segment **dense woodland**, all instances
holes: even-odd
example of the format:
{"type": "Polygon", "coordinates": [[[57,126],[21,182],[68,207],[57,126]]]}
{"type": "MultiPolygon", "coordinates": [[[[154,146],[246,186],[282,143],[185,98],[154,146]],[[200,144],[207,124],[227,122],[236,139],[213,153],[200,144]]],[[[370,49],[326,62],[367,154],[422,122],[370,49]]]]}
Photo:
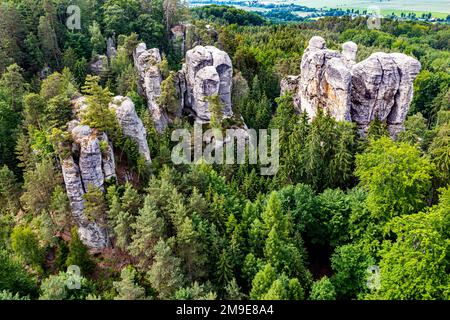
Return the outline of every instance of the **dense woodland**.
{"type": "MultiPolygon", "coordinates": [[[[255,17],[230,10],[216,20],[198,10],[193,14],[178,0],[8,0],[0,4],[0,299],[308,299],[312,300],[355,299],[450,299],[450,29],[449,25],[385,20],[380,30],[368,30],[364,18],[324,18],[314,22],[284,25],[258,22],[255,17]],[[190,22],[186,45],[215,45],[229,53],[234,65],[233,109],[250,128],[280,128],[280,169],[275,176],[259,176],[259,165],[174,165],[171,160],[170,130],[193,125],[182,117],[162,134],[157,134],[144,100],[137,93],[137,78],[131,55],[138,41],[160,49],[164,56],[162,65],[166,80],[181,66],[183,56],[169,29],[175,25],[190,22]],[[338,50],[341,42],[351,40],[359,45],[358,60],[378,51],[407,53],[419,59],[423,67],[414,84],[415,92],[405,130],[395,142],[389,138],[384,123],[374,121],[365,140],[360,138],[352,122],[337,122],[326,114],[319,114],[312,122],[295,112],[290,95],[280,96],[279,79],[289,74],[298,74],[302,54],[313,34],[325,37],[329,48],[338,50]],[[61,172],[61,142],[68,138],[65,127],[72,116],[70,100],[80,92],[88,98],[88,115],[84,122],[108,134],[114,145],[119,167],[133,178],[109,182],[105,194],[93,188],[85,194],[86,215],[108,227],[113,247],[93,254],[80,241],[71,214],[61,172]],[[152,159],[151,166],[144,164],[132,142],[123,138],[107,106],[113,94],[131,96],[147,130],[152,159]],[[93,76],[88,65],[100,54],[105,54],[108,36],[117,42],[117,55],[108,61],[106,71],[93,76]],[[81,31],[66,28],[67,5],[75,3],[81,7],[81,31]],[[68,289],[69,265],[81,266],[80,289],[68,289]],[[380,284],[369,271],[375,265],[380,271],[380,284]]],[[[172,81],[165,81],[162,103],[170,108],[172,81]]],[[[226,127],[228,121],[218,118],[219,125],[226,127]]]]}

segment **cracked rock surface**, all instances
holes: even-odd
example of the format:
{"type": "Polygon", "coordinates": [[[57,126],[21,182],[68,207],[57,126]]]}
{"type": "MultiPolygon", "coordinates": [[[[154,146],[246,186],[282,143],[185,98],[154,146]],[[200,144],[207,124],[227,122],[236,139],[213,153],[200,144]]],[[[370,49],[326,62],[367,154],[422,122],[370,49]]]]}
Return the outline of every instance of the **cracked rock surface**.
{"type": "Polygon", "coordinates": [[[138,73],[139,80],[138,81],[138,91],[141,96],[145,97],[150,113],[155,124],[156,131],[162,133],[169,123],[169,118],[165,109],[160,106],[157,101],[161,94],[161,86],[162,78],[160,68],[161,56],[158,48],[147,49],[146,44],[141,42],[135,49],[133,53],[134,63],[136,69],[138,73]]]}
{"type": "Polygon", "coordinates": [[[129,137],[138,144],[139,152],[143,157],[149,164],[151,161],[150,152],[147,141],[146,130],[141,119],[137,115],[134,104],[130,98],[121,96],[115,96],[109,106],[114,111],[117,119],[124,135],[129,137]]]}
{"type": "Polygon", "coordinates": [[[289,76],[281,81],[281,92],[290,91],[293,95],[295,108],[303,112],[307,112],[311,120],[315,117],[319,109],[323,109],[337,120],[346,120],[355,122],[364,136],[371,122],[377,118],[387,124],[390,134],[394,137],[401,131],[413,96],[413,82],[421,68],[420,61],[400,53],[388,53],[378,52],[373,54],[363,61],[356,63],[357,46],[354,42],[347,42],[342,45],[342,52],[327,49],[323,38],[315,36],[311,38],[308,46],[302,58],[300,76],[289,76]]]}

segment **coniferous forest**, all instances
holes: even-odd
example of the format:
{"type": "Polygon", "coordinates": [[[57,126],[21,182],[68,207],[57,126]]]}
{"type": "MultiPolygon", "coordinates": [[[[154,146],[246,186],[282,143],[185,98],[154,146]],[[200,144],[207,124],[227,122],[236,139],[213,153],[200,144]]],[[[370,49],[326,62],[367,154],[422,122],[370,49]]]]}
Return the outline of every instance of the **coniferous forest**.
{"type": "Polygon", "coordinates": [[[179,0],[3,0],[0,6],[0,300],[129,300],[152,299],[203,300],[450,300],[450,24],[383,19],[379,29],[369,29],[365,18],[327,17],[308,22],[277,24],[259,15],[232,8],[199,7],[192,10],[179,0]],[[403,129],[393,138],[386,122],[375,117],[363,135],[353,121],[338,121],[330,113],[320,111],[313,118],[295,108],[292,92],[280,90],[280,83],[286,76],[302,74],[301,61],[313,36],[321,36],[330,50],[340,50],[341,44],[351,40],[358,45],[356,61],[362,61],[376,52],[403,53],[420,61],[421,69],[414,81],[412,97],[403,129]],[[202,127],[223,130],[233,127],[279,130],[279,168],[275,175],[261,175],[262,164],[174,163],[170,157],[176,144],[171,137],[174,129],[194,130],[195,116],[179,109],[180,71],[187,62],[186,52],[197,46],[212,46],[228,54],[232,65],[231,105],[233,117],[225,116],[219,95],[208,97],[210,119],[202,127]],[[136,53],[141,44],[159,49],[160,60],[145,72],[159,71],[161,90],[154,102],[168,119],[161,130],[142,87],[136,53]],[[137,134],[144,134],[145,142],[137,141],[125,128],[111,105],[116,96],[129,97],[126,101],[134,107],[137,134]],[[84,177],[78,203],[83,204],[81,220],[69,187],[69,169],[78,170],[72,177],[84,177]],[[94,226],[105,234],[105,246],[97,247],[86,241],[80,226],[94,226]],[[101,186],[88,182],[86,170],[97,165],[104,169],[101,186]],[[82,128],[89,128],[88,138],[77,138],[72,130],[74,121],[82,128]],[[81,96],[84,108],[80,119],[74,120],[81,96]],[[113,163],[114,172],[107,176],[104,158],[113,163]],[[88,161],[98,148],[100,165],[88,161]]]}

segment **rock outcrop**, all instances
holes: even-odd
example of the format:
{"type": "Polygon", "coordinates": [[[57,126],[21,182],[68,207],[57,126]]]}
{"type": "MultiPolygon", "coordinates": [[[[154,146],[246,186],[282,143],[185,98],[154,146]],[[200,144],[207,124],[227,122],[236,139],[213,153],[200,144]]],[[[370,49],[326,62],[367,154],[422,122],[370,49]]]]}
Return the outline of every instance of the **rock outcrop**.
{"type": "Polygon", "coordinates": [[[351,83],[351,73],[343,61],[343,57],[341,53],[326,48],[324,39],[320,37],[312,37],[301,61],[301,71],[299,85],[300,110],[305,111],[313,118],[317,115],[318,108],[322,108],[332,115],[338,120],[350,120],[350,99],[349,95],[351,83]]]}
{"type": "Polygon", "coordinates": [[[220,50],[212,46],[197,46],[186,52],[186,62],[183,67],[186,81],[186,89],[185,106],[190,108],[200,120],[209,121],[211,115],[208,106],[208,97],[218,94],[224,106],[223,112],[225,118],[232,115],[231,92],[233,73],[231,60],[226,52],[220,50]]]}
{"type": "Polygon", "coordinates": [[[116,96],[110,104],[110,108],[114,111],[117,119],[124,135],[129,137],[137,143],[140,153],[148,163],[152,162],[146,136],[146,130],[141,120],[136,113],[134,104],[130,98],[121,96],[116,96]]]}
{"type": "Polygon", "coordinates": [[[161,133],[167,127],[169,120],[166,110],[160,106],[157,101],[161,94],[161,86],[162,78],[160,69],[161,57],[159,50],[157,48],[147,49],[146,44],[144,43],[140,43],[133,52],[134,64],[139,76],[138,85],[138,91],[141,96],[145,97],[150,113],[155,124],[156,130],[161,133]]]}
{"type": "Polygon", "coordinates": [[[117,50],[116,48],[114,39],[111,37],[110,36],[107,40],[106,47],[106,54],[109,59],[115,58],[117,54],[117,50]]]}
{"type": "Polygon", "coordinates": [[[71,155],[62,161],[62,170],[67,193],[70,204],[73,217],[78,227],[78,231],[81,241],[90,248],[97,249],[101,249],[105,248],[109,245],[109,241],[106,228],[100,227],[97,223],[88,220],[83,213],[84,207],[84,201],[83,196],[84,192],[82,180],[80,175],[80,171],[72,156],[71,155]]]}
{"type": "MultiPolygon", "coordinates": [[[[83,213],[84,207],[84,200],[83,196],[88,189],[89,185],[94,186],[104,191],[104,185],[105,181],[116,176],[115,169],[114,155],[112,147],[105,133],[100,134],[86,125],[81,125],[78,120],[72,120],[68,125],[68,131],[71,133],[73,142],[71,148],[71,153],[62,160],[62,171],[73,217],[78,226],[78,230],[80,237],[84,244],[94,249],[103,249],[109,245],[109,240],[107,234],[106,228],[99,225],[97,221],[89,221],[83,213]],[[106,146],[102,151],[101,144],[102,143],[106,146]]],[[[78,101],[82,106],[83,99],[79,98],[78,101]]]]}
{"type": "Polygon", "coordinates": [[[105,55],[97,55],[90,64],[89,66],[89,70],[94,74],[97,75],[101,75],[104,71],[105,73],[108,63],[108,57],[105,55]]]}
{"type": "Polygon", "coordinates": [[[145,43],[140,43],[134,51],[134,63],[139,75],[138,90],[141,96],[145,97],[157,131],[161,133],[175,117],[180,117],[184,111],[192,113],[199,122],[209,122],[211,115],[209,109],[209,97],[217,94],[220,98],[223,105],[223,117],[232,117],[232,92],[233,70],[231,60],[227,53],[212,46],[197,46],[186,52],[186,58],[182,68],[175,74],[174,81],[175,90],[179,104],[179,109],[169,111],[158,104],[158,99],[161,95],[161,88],[162,78],[160,68],[161,58],[158,48],[147,49],[145,43]]]}
{"type": "Polygon", "coordinates": [[[418,60],[403,54],[397,53],[386,54],[386,53],[373,53],[370,57],[359,63],[354,65],[352,69],[352,90],[351,94],[352,104],[352,118],[364,133],[370,124],[376,117],[387,124],[390,132],[392,136],[396,136],[402,129],[403,123],[406,118],[413,95],[413,82],[420,70],[421,66],[418,60]]]}
{"type": "MultiPolygon", "coordinates": [[[[67,193],[70,203],[73,217],[78,226],[78,232],[83,243],[93,249],[103,249],[109,245],[107,229],[97,222],[88,220],[83,213],[84,207],[84,201],[83,196],[91,185],[105,191],[105,182],[112,178],[116,178],[116,167],[113,148],[112,144],[107,135],[80,123],[83,113],[87,106],[85,96],[79,96],[72,100],[73,115],[75,119],[66,124],[72,139],[69,155],[62,160],[62,169],[67,193]]],[[[109,106],[114,112],[123,134],[136,142],[140,152],[148,163],[152,162],[146,136],[146,130],[137,114],[132,100],[127,97],[115,96],[109,106]]]]}
{"type": "Polygon", "coordinates": [[[307,112],[311,119],[316,116],[319,108],[325,110],[337,120],[350,120],[355,122],[363,135],[364,135],[372,121],[377,118],[386,123],[393,138],[401,131],[412,99],[413,91],[413,82],[421,67],[420,62],[413,58],[400,53],[375,53],[363,61],[356,63],[357,46],[354,42],[347,42],[342,45],[342,52],[327,49],[323,37],[312,37],[302,59],[300,76],[289,76],[281,81],[281,92],[290,91],[293,95],[295,108],[303,112],[307,112]]]}

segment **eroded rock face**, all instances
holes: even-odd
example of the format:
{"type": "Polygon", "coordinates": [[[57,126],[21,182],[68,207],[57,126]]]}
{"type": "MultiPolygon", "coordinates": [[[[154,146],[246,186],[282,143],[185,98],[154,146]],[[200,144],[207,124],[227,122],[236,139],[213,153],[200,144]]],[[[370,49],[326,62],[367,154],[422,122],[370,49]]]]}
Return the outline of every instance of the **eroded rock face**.
{"type": "Polygon", "coordinates": [[[70,202],[72,214],[78,227],[78,232],[83,243],[92,249],[102,249],[109,246],[109,241],[106,228],[98,223],[87,219],[83,213],[84,207],[84,201],[83,196],[91,185],[105,191],[104,182],[116,177],[116,167],[113,147],[106,134],[98,131],[80,123],[82,119],[83,113],[87,106],[86,99],[84,96],[78,96],[71,101],[74,119],[67,123],[67,131],[72,135],[71,154],[62,160],[62,168],[67,194],[70,202]]]}
{"type": "Polygon", "coordinates": [[[114,39],[111,37],[110,36],[107,40],[107,46],[106,53],[107,57],[111,59],[117,55],[117,48],[116,50],[114,39]]]}
{"type": "Polygon", "coordinates": [[[413,94],[413,82],[420,70],[421,66],[419,62],[415,59],[399,53],[388,54],[380,52],[371,55],[370,57],[359,63],[354,65],[352,69],[352,89],[351,93],[352,105],[352,120],[357,123],[362,132],[366,132],[371,122],[376,118],[386,123],[390,132],[394,136],[400,131],[409,109],[413,94]]]}
{"type": "MultiPolygon", "coordinates": [[[[84,207],[84,200],[83,196],[88,189],[89,185],[95,186],[104,192],[104,182],[116,176],[115,169],[114,155],[112,147],[105,133],[100,134],[86,125],[81,125],[78,120],[73,120],[68,123],[68,130],[72,136],[72,154],[62,160],[62,169],[66,190],[69,200],[73,217],[78,226],[78,230],[80,237],[84,244],[94,249],[103,249],[109,245],[109,241],[106,228],[99,225],[97,222],[88,220],[83,213],[84,207]],[[102,151],[100,146],[101,142],[107,146],[102,151]]],[[[84,101],[80,99],[77,101],[84,101]]]]}
{"type": "Polygon", "coordinates": [[[299,84],[300,105],[300,109],[307,112],[313,119],[317,114],[318,108],[322,108],[331,114],[338,120],[350,120],[350,100],[349,95],[351,83],[351,72],[343,61],[343,55],[336,51],[326,49],[324,39],[320,37],[312,37],[301,61],[301,72],[299,84]]]}
{"type": "Polygon", "coordinates": [[[351,68],[355,63],[356,65],[357,48],[358,50],[357,44],[351,41],[347,42],[345,42],[342,46],[342,54],[344,63],[351,68]]]}
{"type": "Polygon", "coordinates": [[[77,125],[72,131],[72,136],[74,141],[79,147],[79,167],[85,192],[90,184],[98,188],[103,191],[104,178],[102,164],[102,154],[100,148],[100,142],[97,136],[89,126],[85,125],[77,125]]]}
{"type": "Polygon", "coordinates": [[[96,75],[99,75],[106,70],[106,67],[108,63],[107,56],[103,55],[99,55],[90,63],[89,68],[92,73],[96,75]]]}
{"type": "Polygon", "coordinates": [[[130,98],[121,96],[116,96],[110,104],[110,108],[114,110],[117,119],[122,129],[123,134],[131,138],[137,143],[140,153],[144,156],[145,160],[149,163],[151,162],[151,158],[146,136],[146,130],[141,120],[136,113],[134,104],[130,98]]]}
{"type": "Polygon", "coordinates": [[[210,115],[208,97],[217,94],[223,103],[223,117],[232,117],[232,91],[233,73],[231,60],[227,53],[212,46],[197,46],[186,52],[186,58],[182,68],[175,74],[174,81],[175,90],[179,104],[179,109],[169,111],[158,105],[158,99],[161,95],[161,86],[162,78],[159,66],[161,62],[161,57],[158,49],[147,49],[145,43],[140,43],[134,51],[134,63],[139,75],[138,89],[140,94],[146,98],[150,112],[158,132],[162,133],[174,117],[180,117],[185,109],[194,114],[197,121],[204,122],[210,121],[210,115]]]}
{"type": "Polygon", "coordinates": [[[71,155],[62,161],[62,170],[67,193],[69,200],[73,217],[78,226],[78,231],[81,241],[90,248],[99,249],[105,248],[109,245],[109,241],[106,229],[101,227],[96,223],[88,220],[83,214],[84,206],[84,201],[83,197],[84,191],[79,168],[71,155]]]}
{"type": "Polygon", "coordinates": [[[106,181],[117,176],[115,171],[116,167],[115,163],[113,147],[106,134],[107,133],[102,133],[102,134],[98,136],[100,143],[104,143],[106,147],[106,148],[102,153],[102,165],[104,178],[106,181]]]}
{"type": "Polygon", "coordinates": [[[312,37],[302,59],[300,77],[290,76],[282,80],[281,85],[282,92],[289,91],[293,94],[295,107],[308,113],[311,119],[315,117],[319,108],[323,109],[333,116],[336,120],[350,120],[356,122],[363,136],[373,119],[377,118],[386,123],[391,134],[394,138],[403,128],[403,124],[409,109],[413,94],[413,82],[421,68],[420,62],[413,58],[400,53],[375,53],[363,61],[356,63],[357,45],[352,42],[347,42],[342,45],[342,52],[335,51],[326,49],[324,38],[319,37],[312,37]]]}
{"type": "Polygon", "coordinates": [[[139,94],[146,98],[148,107],[156,128],[158,132],[162,133],[169,123],[169,119],[166,111],[162,107],[158,105],[157,101],[161,94],[161,86],[162,78],[159,66],[161,62],[161,56],[159,51],[157,48],[147,49],[146,44],[141,42],[136,48],[133,53],[134,63],[139,75],[138,88],[139,94]]]}
{"type": "Polygon", "coordinates": [[[232,115],[231,93],[232,79],[233,77],[231,60],[226,52],[220,50],[212,46],[197,46],[186,52],[186,62],[183,69],[186,79],[186,90],[185,105],[193,110],[195,114],[200,120],[209,121],[211,117],[208,106],[208,97],[218,94],[224,106],[223,113],[226,118],[232,115]]]}
{"type": "Polygon", "coordinates": [[[292,94],[294,105],[297,111],[301,112],[300,105],[300,99],[299,90],[300,76],[289,75],[287,76],[281,80],[280,85],[280,95],[282,95],[288,92],[292,94]]]}

